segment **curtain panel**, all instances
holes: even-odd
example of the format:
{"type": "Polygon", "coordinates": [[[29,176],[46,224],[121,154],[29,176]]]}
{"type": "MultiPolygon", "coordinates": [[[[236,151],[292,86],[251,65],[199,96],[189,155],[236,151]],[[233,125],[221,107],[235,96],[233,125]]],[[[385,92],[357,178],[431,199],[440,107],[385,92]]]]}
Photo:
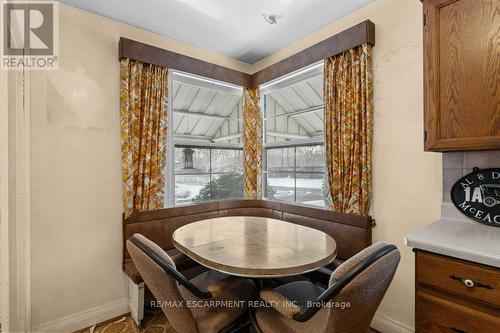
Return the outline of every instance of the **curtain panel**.
{"type": "Polygon", "coordinates": [[[260,95],[259,88],[245,88],[243,99],[243,152],[244,174],[244,199],[261,199],[262,163],[263,146],[262,125],[263,121],[259,105],[260,95]]]}
{"type": "Polygon", "coordinates": [[[168,69],[163,67],[122,58],[121,63],[120,106],[121,140],[124,214],[126,219],[133,211],[144,211],[164,208],[166,162],[167,116],[168,76],[168,69]]]}
{"type": "Polygon", "coordinates": [[[328,180],[327,186],[332,202],[331,209],[338,212],[367,215],[369,210],[371,196],[372,166],[373,116],[373,90],[372,69],[371,46],[365,44],[324,60],[324,92],[325,146],[328,180]]]}

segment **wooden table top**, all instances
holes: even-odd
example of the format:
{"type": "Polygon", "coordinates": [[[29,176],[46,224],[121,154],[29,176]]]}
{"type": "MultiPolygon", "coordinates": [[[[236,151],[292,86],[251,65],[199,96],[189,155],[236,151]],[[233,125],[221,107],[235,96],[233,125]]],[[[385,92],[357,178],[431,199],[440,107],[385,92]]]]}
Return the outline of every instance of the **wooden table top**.
{"type": "Polygon", "coordinates": [[[228,274],[247,277],[260,278],[298,275],[315,270],[328,264],[334,260],[337,252],[336,242],[331,236],[319,230],[275,219],[258,217],[237,216],[208,219],[188,224],[176,230],[173,235],[173,243],[180,251],[206,267],[228,274]]]}

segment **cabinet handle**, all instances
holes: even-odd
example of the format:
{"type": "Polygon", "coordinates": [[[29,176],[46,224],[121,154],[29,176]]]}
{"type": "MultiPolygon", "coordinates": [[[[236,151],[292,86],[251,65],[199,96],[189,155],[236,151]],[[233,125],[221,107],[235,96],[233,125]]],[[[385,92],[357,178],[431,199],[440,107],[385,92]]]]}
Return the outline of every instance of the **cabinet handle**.
{"type": "Polygon", "coordinates": [[[450,327],[449,329],[451,329],[449,330],[455,333],[468,333],[467,331],[461,330],[454,327],[450,327]]]}
{"type": "Polygon", "coordinates": [[[487,284],[483,284],[483,283],[466,278],[453,275],[452,275],[449,277],[453,280],[459,281],[463,283],[466,287],[471,288],[477,287],[484,288],[489,290],[494,289],[494,288],[487,284]]]}

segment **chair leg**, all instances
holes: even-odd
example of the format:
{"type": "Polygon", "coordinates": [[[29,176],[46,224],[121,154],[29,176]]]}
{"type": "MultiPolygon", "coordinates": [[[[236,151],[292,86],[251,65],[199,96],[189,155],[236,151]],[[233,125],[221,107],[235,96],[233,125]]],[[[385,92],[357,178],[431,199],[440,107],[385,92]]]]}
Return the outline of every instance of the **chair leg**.
{"type": "Polygon", "coordinates": [[[129,278],[129,305],[131,316],[135,322],[139,328],[144,315],[144,289],[145,285],[143,281],[141,284],[136,284],[131,280],[129,278]]]}
{"type": "Polygon", "coordinates": [[[252,278],[251,280],[253,281],[256,287],[257,297],[260,293],[260,292],[263,288],[263,279],[257,278],[252,278]]]}

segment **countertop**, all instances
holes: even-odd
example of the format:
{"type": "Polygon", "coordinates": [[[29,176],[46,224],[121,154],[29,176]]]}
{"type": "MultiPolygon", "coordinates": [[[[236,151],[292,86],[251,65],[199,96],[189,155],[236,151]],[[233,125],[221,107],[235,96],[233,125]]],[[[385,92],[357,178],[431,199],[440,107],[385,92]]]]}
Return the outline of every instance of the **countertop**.
{"type": "Polygon", "coordinates": [[[500,228],[483,225],[477,222],[465,220],[457,220],[444,218],[430,224],[413,232],[405,237],[405,243],[407,246],[431,252],[461,259],[495,267],[500,268],[500,228]]]}

